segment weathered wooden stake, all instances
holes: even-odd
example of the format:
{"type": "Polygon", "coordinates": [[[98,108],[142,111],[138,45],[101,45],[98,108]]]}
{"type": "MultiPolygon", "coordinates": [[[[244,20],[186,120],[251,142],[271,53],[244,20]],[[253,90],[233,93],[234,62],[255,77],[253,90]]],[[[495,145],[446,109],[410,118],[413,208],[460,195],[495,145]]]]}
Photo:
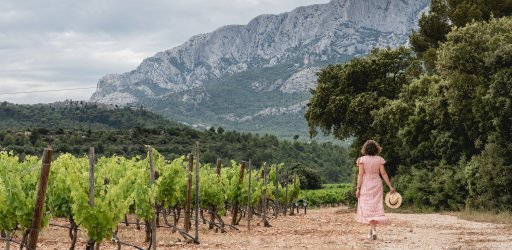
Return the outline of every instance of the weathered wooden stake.
{"type": "Polygon", "coordinates": [[[35,205],[34,209],[34,213],[30,230],[28,243],[27,245],[27,249],[34,250],[37,248],[37,244],[39,233],[41,227],[41,223],[43,216],[42,212],[43,212],[48,181],[48,179],[52,158],[52,154],[53,150],[47,147],[44,151],[42,159],[42,166],[39,178],[38,191],[35,205]]]}
{"type": "Polygon", "coordinates": [[[199,216],[199,181],[200,161],[199,142],[196,142],[195,149],[196,155],[196,159],[195,180],[195,239],[194,243],[199,244],[198,238],[199,216]]]}
{"type": "Polygon", "coordinates": [[[10,232],[8,231],[5,232],[6,244],[6,250],[10,250],[10,243],[11,239],[10,232]]]}
{"type": "Polygon", "coordinates": [[[217,159],[216,164],[216,170],[217,176],[219,176],[220,178],[221,173],[222,161],[221,159],[217,159]]]}
{"type": "Polygon", "coordinates": [[[279,212],[279,189],[278,172],[278,166],[280,165],[276,165],[275,182],[275,189],[276,187],[275,194],[275,209],[274,214],[276,219],[277,219],[279,212]]]}
{"type": "MultiPolygon", "coordinates": [[[[210,220],[209,229],[213,229],[214,227],[214,223],[216,218],[215,214],[217,213],[217,208],[214,206],[211,207],[210,216],[210,220]]],[[[221,175],[221,161],[222,160],[218,159],[216,161],[216,173],[218,177],[219,179],[221,175]]],[[[217,228],[216,231],[217,233],[217,228]]]]}
{"type": "Polygon", "coordinates": [[[248,220],[247,227],[249,232],[251,230],[250,223],[252,215],[251,202],[251,172],[252,168],[251,159],[249,159],[248,176],[248,205],[247,209],[248,213],[248,217],[247,215],[248,220]]]}
{"type": "Polygon", "coordinates": [[[89,205],[92,207],[94,207],[94,177],[95,157],[95,152],[94,147],[90,147],[89,156],[89,163],[90,167],[89,174],[89,205]]]}
{"type": "MultiPolygon", "coordinates": [[[[156,216],[155,212],[156,204],[152,204],[153,210],[153,218],[151,221],[151,245],[153,250],[156,250],[156,216]]],[[[155,173],[153,163],[152,147],[148,145],[148,153],[150,172],[150,185],[153,186],[155,181],[155,173]]]]}
{"type": "MultiPolygon", "coordinates": [[[[94,147],[90,147],[89,154],[89,168],[90,166],[89,173],[89,204],[91,208],[94,207],[94,176],[95,160],[95,156],[94,147]]],[[[86,249],[94,249],[96,242],[92,240],[88,240],[86,247],[86,249]]]]}
{"type": "Polygon", "coordinates": [[[185,203],[184,226],[185,231],[188,232],[191,226],[190,219],[190,210],[192,181],[192,174],[193,168],[194,158],[193,154],[189,154],[189,166],[187,178],[188,178],[187,186],[187,190],[185,203]]]}
{"type": "MultiPolygon", "coordinates": [[[[232,225],[234,226],[238,224],[237,223],[238,215],[239,205],[237,201],[236,200],[233,206],[233,210],[232,214],[233,214],[231,226],[232,225]]],[[[240,188],[240,185],[243,181],[245,172],[246,165],[246,161],[242,161],[240,172],[238,185],[239,185],[240,188]]]]}
{"type": "Polygon", "coordinates": [[[285,205],[283,214],[286,216],[288,207],[289,206],[288,195],[288,185],[289,181],[288,176],[288,171],[287,169],[285,176],[285,205]]]}
{"type": "Polygon", "coordinates": [[[271,227],[267,219],[267,208],[268,210],[267,203],[267,186],[268,174],[266,168],[266,164],[265,162],[263,167],[264,181],[264,188],[263,207],[263,211],[262,216],[263,214],[263,219],[264,227],[271,227]]]}
{"type": "MultiPolygon", "coordinates": [[[[294,205],[292,200],[291,204],[290,215],[295,215],[295,203],[294,205]]],[[[292,183],[294,184],[292,184],[294,189],[295,189],[296,181],[296,176],[295,174],[293,175],[293,179],[292,183]]]]}

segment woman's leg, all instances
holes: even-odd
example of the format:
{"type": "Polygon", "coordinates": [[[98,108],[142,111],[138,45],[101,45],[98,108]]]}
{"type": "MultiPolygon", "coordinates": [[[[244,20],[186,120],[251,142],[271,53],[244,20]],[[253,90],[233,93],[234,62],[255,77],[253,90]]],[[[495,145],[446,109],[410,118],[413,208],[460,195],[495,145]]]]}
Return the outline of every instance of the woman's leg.
{"type": "Polygon", "coordinates": [[[377,222],[372,220],[370,223],[371,231],[372,239],[375,240],[376,240],[377,236],[376,228],[377,222]]]}

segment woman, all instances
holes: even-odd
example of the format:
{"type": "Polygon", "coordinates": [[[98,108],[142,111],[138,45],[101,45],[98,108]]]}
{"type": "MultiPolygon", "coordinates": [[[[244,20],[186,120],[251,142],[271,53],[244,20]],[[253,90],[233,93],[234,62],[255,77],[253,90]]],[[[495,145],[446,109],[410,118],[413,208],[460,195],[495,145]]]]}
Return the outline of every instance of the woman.
{"type": "Polygon", "coordinates": [[[372,140],[366,141],[361,150],[363,156],[358,158],[356,162],[359,170],[357,182],[357,186],[356,197],[358,198],[357,219],[358,223],[370,224],[370,228],[369,239],[377,240],[376,224],[386,224],[390,222],[384,213],[383,196],[383,186],[381,176],[389,187],[391,193],[395,193],[395,189],[392,186],[388,176],[384,168],[385,160],[381,157],[379,155],[382,149],[376,141],[372,140]]]}

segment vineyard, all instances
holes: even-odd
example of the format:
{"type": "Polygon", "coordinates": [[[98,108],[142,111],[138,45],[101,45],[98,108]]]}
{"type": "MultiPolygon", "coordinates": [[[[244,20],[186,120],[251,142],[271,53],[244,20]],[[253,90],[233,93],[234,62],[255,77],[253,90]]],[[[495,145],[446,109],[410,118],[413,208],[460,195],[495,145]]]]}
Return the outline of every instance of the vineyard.
{"type": "Polygon", "coordinates": [[[313,207],[328,206],[337,206],[349,204],[355,201],[351,201],[353,190],[352,185],[347,183],[341,184],[324,184],[322,189],[316,190],[301,190],[299,197],[299,200],[303,200],[307,201],[308,205],[313,207]]]}
{"type": "Polygon", "coordinates": [[[157,245],[156,238],[156,228],[168,228],[182,237],[185,242],[200,244],[198,223],[207,224],[208,229],[220,233],[239,230],[239,223],[244,217],[247,221],[247,229],[250,230],[251,220],[260,222],[265,226],[270,226],[269,220],[281,214],[294,213],[293,205],[298,200],[300,191],[299,177],[287,175],[284,164],[263,165],[256,169],[250,161],[237,162],[233,161],[227,166],[223,166],[220,159],[214,164],[200,164],[199,145],[195,144],[195,153],[170,160],[166,159],[155,150],[149,146],[145,157],[124,158],[120,156],[102,157],[95,159],[92,147],[88,156],[78,157],[68,154],[62,154],[52,161],[52,149],[46,149],[43,157],[27,156],[22,159],[12,153],[0,151],[0,232],[8,250],[12,242],[20,248],[35,249],[39,232],[50,226],[66,227],[69,232],[69,248],[74,250],[79,230],[85,232],[88,238],[86,249],[99,249],[102,242],[113,240],[117,244],[119,250],[123,244],[138,249],[155,249],[157,245]],[[123,241],[119,227],[121,223],[126,226],[134,224],[145,229],[145,246],[139,246],[123,241]],[[52,224],[50,219],[55,217],[64,218],[68,223],[56,225],[52,224]]]}

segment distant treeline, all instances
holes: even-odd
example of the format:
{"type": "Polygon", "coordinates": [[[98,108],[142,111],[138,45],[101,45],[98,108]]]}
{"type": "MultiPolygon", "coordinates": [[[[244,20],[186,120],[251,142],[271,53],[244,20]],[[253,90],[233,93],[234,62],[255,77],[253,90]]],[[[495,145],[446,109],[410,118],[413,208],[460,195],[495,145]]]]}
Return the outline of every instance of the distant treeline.
{"type": "Polygon", "coordinates": [[[329,143],[304,142],[279,140],[276,136],[267,134],[263,135],[226,131],[221,127],[201,131],[169,121],[157,114],[138,108],[119,108],[107,109],[93,105],[57,107],[50,105],[17,105],[4,102],[0,104],[0,150],[12,151],[22,155],[40,155],[43,148],[49,145],[53,148],[55,155],[66,152],[79,156],[86,154],[90,147],[95,147],[95,151],[98,156],[122,155],[128,157],[147,154],[145,145],[151,145],[167,158],[171,159],[190,153],[196,140],[200,143],[202,163],[214,163],[218,157],[226,164],[233,159],[239,161],[251,159],[254,165],[259,168],[265,161],[269,164],[283,162],[291,174],[295,173],[301,176],[301,188],[319,188],[322,182],[337,182],[350,180],[351,169],[346,162],[346,150],[340,146],[329,143]]]}

